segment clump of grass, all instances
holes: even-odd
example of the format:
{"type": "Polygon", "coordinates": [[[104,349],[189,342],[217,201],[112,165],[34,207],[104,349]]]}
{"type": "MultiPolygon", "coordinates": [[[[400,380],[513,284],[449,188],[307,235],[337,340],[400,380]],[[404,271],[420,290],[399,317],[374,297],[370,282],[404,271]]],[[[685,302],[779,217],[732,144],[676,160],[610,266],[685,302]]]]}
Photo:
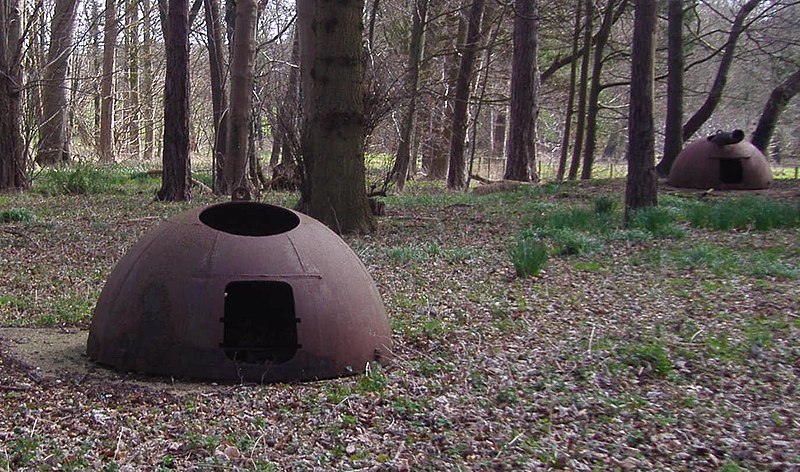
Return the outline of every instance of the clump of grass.
{"type": "Polygon", "coordinates": [[[717,230],[746,229],[751,228],[762,231],[778,228],[791,228],[800,226],[800,204],[794,204],[776,201],[768,198],[749,195],[736,198],[726,199],[720,201],[696,204],[687,209],[686,216],[692,226],[717,230]]]}
{"type": "Polygon", "coordinates": [[[109,192],[116,187],[123,185],[129,176],[111,167],[104,167],[86,162],[79,162],[69,167],[48,168],[41,172],[34,181],[34,189],[47,195],[101,194],[109,192]]]}
{"type": "Polygon", "coordinates": [[[553,254],[560,256],[576,256],[588,254],[596,251],[600,245],[597,240],[587,233],[568,229],[562,229],[551,233],[550,237],[553,244],[553,254]]]}
{"type": "Polygon", "coordinates": [[[593,209],[595,214],[600,215],[605,215],[612,214],[615,210],[617,206],[617,200],[610,196],[605,195],[595,198],[593,201],[593,209]]]}
{"type": "Polygon", "coordinates": [[[515,268],[516,274],[521,277],[530,277],[538,274],[546,262],[548,257],[548,251],[547,246],[543,241],[522,235],[509,250],[508,253],[515,268]]]}
{"type": "Polygon", "coordinates": [[[628,229],[637,229],[645,231],[656,237],[683,237],[685,233],[682,228],[676,226],[672,214],[668,209],[659,207],[646,207],[638,210],[633,213],[628,224],[628,229]]]}
{"type": "Polygon", "coordinates": [[[673,369],[673,364],[666,349],[662,343],[657,341],[649,341],[619,349],[622,362],[634,368],[644,368],[658,376],[663,377],[667,376],[673,369]]]}
{"type": "Polygon", "coordinates": [[[29,222],[33,220],[33,213],[29,210],[25,208],[8,208],[0,211],[0,223],[23,222],[29,222]]]}

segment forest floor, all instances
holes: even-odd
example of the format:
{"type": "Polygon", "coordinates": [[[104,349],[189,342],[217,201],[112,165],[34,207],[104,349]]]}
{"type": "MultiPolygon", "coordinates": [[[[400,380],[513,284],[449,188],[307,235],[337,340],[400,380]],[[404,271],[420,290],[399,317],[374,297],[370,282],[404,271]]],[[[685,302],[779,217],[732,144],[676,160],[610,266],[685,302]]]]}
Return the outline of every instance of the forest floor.
{"type": "MultiPolygon", "coordinates": [[[[0,195],[0,209],[17,208],[26,216],[0,225],[0,470],[47,469],[141,470],[145,469],[296,470],[800,470],[800,228],[713,230],[694,227],[680,214],[699,201],[700,192],[662,189],[661,204],[676,217],[668,230],[657,234],[614,226],[601,233],[589,228],[540,226],[551,215],[590,208],[604,197],[617,203],[612,217],[620,220],[621,180],[546,186],[482,195],[449,193],[430,183],[414,183],[403,196],[386,197],[387,210],[374,234],[345,237],[376,281],[391,319],[394,358],[386,367],[372,366],[367,374],[318,382],[264,385],[221,385],[116,373],[93,364],[83,354],[92,308],[113,265],[144,233],[183,209],[216,201],[207,195],[188,205],[153,203],[150,190],[92,195],[0,195]],[[507,252],[523,233],[545,239],[552,252],[542,271],[534,277],[518,277],[507,252]]],[[[800,181],[776,181],[767,197],[798,205],[800,181]]],[[[265,201],[287,205],[296,197],[290,194],[266,194],[265,201]]],[[[714,192],[702,201],[720,202],[744,192],[714,192]]]]}

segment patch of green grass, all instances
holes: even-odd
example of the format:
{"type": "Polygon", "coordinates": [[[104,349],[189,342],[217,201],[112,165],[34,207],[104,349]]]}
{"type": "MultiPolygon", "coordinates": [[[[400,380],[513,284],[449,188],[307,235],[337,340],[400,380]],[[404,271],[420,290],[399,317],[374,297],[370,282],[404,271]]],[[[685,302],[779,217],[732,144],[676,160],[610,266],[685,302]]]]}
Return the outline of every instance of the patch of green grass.
{"type": "Polygon", "coordinates": [[[356,390],[364,393],[371,392],[380,394],[385,390],[388,380],[383,371],[380,364],[376,362],[372,362],[364,375],[360,377],[356,390]]]}
{"type": "Polygon", "coordinates": [[[597,251],[603,245],[598,239],[587,233],[570,229],[560,229],[549,234],[553,245],[553,254],[560,256],[576,256],[590,254],[597,251]]]}
{"type": "Polygon", "coordinates": [[[652,340],[625,346],[619,349],[620,360],[625,364],[636,369],[643,369],[648,372],[652,372],[655,376],[664,377],[671,373],[673,369],[673,364],[666,348],[662,342],[658,340],[652,340]]]}
{"type": "Polygon", "coordinates": [[[517,276],[522,277],[528,277],[538,275],[547,260],[548,254],[547,246],[543,241],[523,236],[516,241],[512,247],[508,250],[508,254],[514,266],[517,276]]]}
{"type": "Polygon", "coordinates": [[[793,279],[800,277],[800,269],[797,265],[785,260],[781,251],[757,249],[750,249],[746,251],[729,249],[723,246],[707,243],[699,243],[687,247],[683,247],[666,250],[660,249],[651,249],[635,256],[632,261],[635,264],[643,264],[655,267],[671,267],[689,270],[707,270],[719,277],[726,277],[737,274],[751,276],[759,278],[770,277],[793,279]]]}
{"type": "Polygon", "coordinates": [[[407,246],[395,246],[386,248],[386,256],[392,261],[398,263],[409,263],[409,262],[422,260],[427,257],[426,251],[418,245],[411,245],[407,246]]]}
{"type": "Polygon", "coordinates": [[[637,229],[648,232],[655,237],[678,238],[685,236],[685,231],[681,228],[675,225],[674,218],[670,210],[666,208],[658,207],[646,207],[635,211],[631,216],[628,226],[629,229],[637,229]]]}
{"type": "Polygon", "coordinates": [[[514,387],[509,386],[503,388],[498,391],[495,397],[496,402],[500,404],[514,404],[518,402],[519,398],[517,391],[514,387]]]}
{"type": "Polygon", "coordinates": [[[718,201],[698,203],[688,208],[685,216],[692,226],[717,230],[746,229],[752,228],[760,231],[764,231],[776,228],[792,228],[800,226],[800,203],[788,203],[776,201],[765,197],[747,195],[742,197],[723,199],[718,201]]]}
{"type": "Polygon", "coordinates": [[[33,189],[46,195],[76,195],[109,193],[114,189],[124,185],[129,178],[129,172],[121,172],[118,168],[111,166],[100,166],[93,163],[79,162],[67,167],[45,168],[33,181],[33,189]]]}
{"type": "Polygon", "coordinates": [[[593,199],[592,204],[594,213],[600,215],[605,215],[614,213],[618,205],[618,200],[610,196],[604,195],[593,199]]]}
{"type": "Polygon", "coordinates": [[[0,211],[0,223],[25,222],[29,222],[33,220],[33,213],[29,210],[25,208],[9,208],[0,211]]]}
{"type": "Polygon", "coordinates": [[[72,296],[55,300],[52,305],[51,311],[47,314],[42,316],[38,319],[39,323],[46,326],[52,326],[66,324],[74,324],[88,320],[91,316],[92,302],[83,298],[72,296]]]}

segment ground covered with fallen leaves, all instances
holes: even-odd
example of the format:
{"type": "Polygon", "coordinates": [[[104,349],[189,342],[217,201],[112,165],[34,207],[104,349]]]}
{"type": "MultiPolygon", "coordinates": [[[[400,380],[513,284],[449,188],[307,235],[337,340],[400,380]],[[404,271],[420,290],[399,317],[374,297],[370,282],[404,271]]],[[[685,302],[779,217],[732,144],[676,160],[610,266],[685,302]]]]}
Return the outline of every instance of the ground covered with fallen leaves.
{"type": "MultiPolygon", "coordinates": [[[[405,195],[386,198],[387,209],[374,234],[345,237],[376,281],[390,316],[395,360],[355,377],[290,385],[207,385],[129,375],[43,373],[12,355],[8,340],[0,341],[0,469],[154,470],[159,469],[282,470],[799,470],[800,458],[800,229],[701,230],[677,219],[678,231],[658,236],[621,230],[585,237],[578,250],[553,253],[538,276],[517,277],[508,252],[519,236],[553,211],[584,206],[603,195],[622,202],[620,181],[548,186],[479,195],[447,193],[434,184],[414,183],[405,195]]],[[[142,234],[183,209],[215,201],[210,196],[182,205],[155,203],[145,191],[115,194],[47,196],[35,192],[0,196],[0,208],[25,209],[29,217],[0,224],[0,326],[88,329],[91,310],[113,265],[142,234]]],[[[780,199],[797,202],[800,182],[776,182],[780,199]]],[[[674,206],[699,199],[696,191],[661,197],[674,206]]],[[[265,201],[289,204],[293,194],[266,194],[265,201]]]]}

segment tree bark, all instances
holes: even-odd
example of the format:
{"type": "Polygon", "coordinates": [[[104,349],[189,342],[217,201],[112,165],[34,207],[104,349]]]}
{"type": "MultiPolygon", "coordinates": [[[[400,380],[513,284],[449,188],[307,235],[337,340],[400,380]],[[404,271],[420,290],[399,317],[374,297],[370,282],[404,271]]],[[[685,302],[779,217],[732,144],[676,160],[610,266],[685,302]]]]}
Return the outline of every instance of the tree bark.
{"type": "Polygon", "coordinates": [[[562,136],[559,163],[556,176],[557,181],[562,181],[566,171],[567,158],[569,154],[569,146],[574,108],[577,72],[578,47],[580,39],[580,32],[582,4],[579,0],[576,4],[572,41],[572,52],[571,56],[567,104],[565,111],[564,127],[562,136]]]}
{"type": "Polygon", "coordinates": [[[669,175],[672,165],[681,150],[683,141],[681,128],[683,120],[683,86],[684,64],[683,41],[684,0],[669,0],[668,11],[668,59],[666,111],[664,138],[663,156],[656,168],[658,175],[665,177],[669,175]]]}
{"type": "Polygon", "coordinates": [[[473,73],[474,63],[480,37],[482,19],[485,0],[473,0],[468,20],[467,35],[463,49],[455,91],[452,127],[448,164],[447,187],[451,189],[465,190],[467,182],[465,172],[466,168],[464,151],[465,145],[467,118],[467,111],[470,93],[470,85],[473,73]]]}
{"type": "Polygon", "coordinates": [[[225,87],[224,54],[222,35],[222,26],[220,20],[220,9],[219,0],[204,0],[204,6],[207,37],[207,45],[209,56],[211,90],[212,98],[212,110],[214,137],[212,149],[214,172],[213,191],[218,194],[224,194],[228,193],[225,183],[225,165],[227,134],[227,115],[228,107],[225,87]]]}
{"type": "Polygon", "coordinates": [[[20,43],[21,30],[20,7],[20,0],[0,0],[0,191],[27,189],[29,183],[27,179],[23,137],[21,131],[22,104],[21,99],[22,75],[20,65],[21,58],[20,43]]]}
{"type": "Polygon", "coordinates": [[[586,111],[588,79],[588,74],[590,54],[592,43],[592,37],[593,17],[594,13],[593,6],[593,0],[585,0],[585,7],[584,35],[583,44],[583,54],[581,62],[581,70],[579,83],[577,119],[572,156],[568,176],[568,180],[576,180],[579,168],[584,136],[586,111]]]}
{"type": "Polygon", "coordinates": [[[763,109],[755,130],[752,135],[751,140],[752,144],[762,152],[766,152],[775,129],[778,120],[788,103],[800,90],[800,69],[798,69],[783,82],[771,92],[770,96],[763,109]]]}
{"type": "Polygon", "coordinates": [[[281,162],[292,166],[296,165],[299,142],[298,135],[300,108],[299,66],[300,58],[299,34],[296,27],[293,37],[291,61],[288,67],[288,75],[287,86],[282,103],[278,108],[275,126],[273,130],[273,149],[270,159],[270,166],[275,167],[281,162]]]}
{"type": "Polygon", "coordinates": [[[538,180],[535,164],[536,152],[536,121],[538,114],[538,69],[537,65],[538,53],[538,13],[536,0],[516,0],[514,6],[515,15],[513,33],[512,74],[511,80],[509,130],[506,166],[504,179],[522,181],[538,180]]]}
{"type": "Polygon", "coordinates": [[[402,192],[408,176],[415,121],[418,93],[420,61],[424,44],[425,25],[429,0],[415,0],[409,48],[409,63],[406,78],[406,89],[409,101],[401,122],[401,129],[397,154],[394,165],[391,171],[391,175],[397,187],[398,191],[402,192]]]}
{"type": "Polygon", "coordinates": [[[142,110],[141,114],[144,131],[143,134],[143,159],[148,162],[152,160],[154,156],[155,139],[154,122],[154,112],[155,108],[153,99],[154,95],[153,86],[153,78],[154,74],[153,67],[152,21],[152,11],[153,3],[149,0],[143,0],[142,4],[143,20],[142,34],[143,38],[141,50],[142,55],[141,60],[142,73],[141,90],[142,110]]]}
{"type": "Polygon", "coordinates": [[[252,193],[252,187],[247,179],[248,145],[248,126],[251,109],[251,97],[253,92],[255,45],[255,28],[258,4],[256,0],[237,0],[236,7],[236,21],[234,31],[231,64],[230,111],[228,121],[228,129],[225,165],[225,176],[227,189],[232,192],[241,187],[252,193]]]}
{"type": "Polygon", "coordinates": [[[167,19],[167,35],[169,39],[166,43],[166,57],[164,111],[164,122],[162,186],[155,198],[166,201],[183,201],[191,199],[191,169],[189,156],[190,144],[189,110],[189,41],[188,0],[169,0],[167,19]]]}
{"type": "Polygon", "coordinates": [[[66,77],[68,65],[68,61],[72,51],[72,39],[77,10],[77,0],[57,0],[55,4],[51,27],[51,36],[47,62],[45,68],[42,95],[42,106],[43,112],[40,118],[40,140],[38,145],[36,161],[41,165],[54,165],[69,161],[69,145],[67,137],[67,114],[66,77]]]}
{"type": "Polygon", "coordinates": [[[746,18],[763,0],[750,0],[740,8],[735,17],[714,81],[705,101],[701,106],[687,121],[683,126],[682,133],[682,138],[684,142],[689,140],[711,116],[721,100],[723,91],[727,81],[728,72],[733,62],[735,49],[738,39],[744,31],[744,22],[746,18]]]}
{"type": "Polygon", "coordinates": [[[654,165],[654,126],[653,121],[654,43],[657,3],[652,0],[635,0],[634,30],[632,40],[631,69],[631,79],[628,128],[629,132],[627,151],[628,170],[625,199],[625,222],[629,221],[633,212],[641,208],[657,205],[657,178],[654,165]]]}
{"type": "Polygon", "coordinates": [[[141,153],[140,124],[141,118],[139,85],[140,79],[140,57],[138,9],[140,3],[136,0],[127,0],[126,17],[126,24],[124,33],[126,54],[126,80],[127,86],[126,95],[126,107],[127,149],[130,157],[138,160],[141,153]]]}
{"type": "Polygon", "coordinates": [[[362,37],[363,31],[362,14],[365,0],[299,0],[297,6],[300,31],[301,69],[305,119],[301,141],[304,178],[301,187],[301,200],[298,207],[339,233],[373,231],[375,224],[365,191],[366,185],[364,157],[365,123],[363,96],[363,84],[364,70],[362,37]]]}
{"type": "Polygon", "coordinates": [[[116,13],[116,0],[106,0],[104,18],[103,72],[101,77],[100,136],[98,144],[98,153],[101,162],[108,163],[114,161],[114,138],[113,134],[114,120],[114,93],[113,89],[116,41],[117,36],[116,13]]]}
{"type": "MultiPolygon", "coordinates": [[[[608,0],[603,15],[601,25],[597,34],[593,54],[593,66],[588,95],[585,131],[585,143],[583,153],[583,165],[581,171],[581,180],[591,179],[596,143],[597,119],[600,107],[599,103],[601,88],[601,75],[604,61],[603,57],[605,48],[609,38],[614,21],[616,0],[608,0]]],[[[618,7],[619,12],[627,6],[627,0],[622,0],[618,7]]]]}

